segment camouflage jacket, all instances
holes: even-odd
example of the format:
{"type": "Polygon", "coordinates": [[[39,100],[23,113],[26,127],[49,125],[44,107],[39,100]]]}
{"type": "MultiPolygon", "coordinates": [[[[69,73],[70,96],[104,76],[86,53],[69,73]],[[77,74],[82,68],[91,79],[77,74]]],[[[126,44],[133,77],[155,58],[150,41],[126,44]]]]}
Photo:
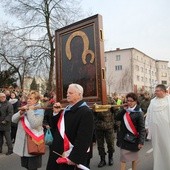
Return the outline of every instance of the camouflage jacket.
{"type": "Polygon", "coordinates": [[[141,101],[140,106],[144,114],[148,113],[147,112],[147,108],[148,109],[150,103],[150,99],[145,99],[141,101]]]}
{"type": "Polygon", "coordinates": [[[110,111],[105,111],[107,112],[94,112],[95,120],[95,127],[96,129],[100,129],[104,130],[113,128],[114,124],[114,120],[113,115],[110,111]]]}

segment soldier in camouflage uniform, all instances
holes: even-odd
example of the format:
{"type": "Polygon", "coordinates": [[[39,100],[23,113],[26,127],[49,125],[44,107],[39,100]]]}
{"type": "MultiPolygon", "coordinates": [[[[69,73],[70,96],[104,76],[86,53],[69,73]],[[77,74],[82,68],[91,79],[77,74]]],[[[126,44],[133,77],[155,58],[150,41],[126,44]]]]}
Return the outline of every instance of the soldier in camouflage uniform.
{"type": "Polygon", "coordinates": [[[144,101],[144,90],[140,90],[139,94],[138,95],[138,99],[139,105],[143,99],[144,101]]]}
{"type": "MultiPolygon", "coordinates": [[[[149,92],[145,92],[144,95],[144,99],[139,103],[144,115],[144,119],[146,116],[148,107],[149,107],[150,102],[151,98],[149,92]]],[[[146,136],[145,140],[148,141],[147,137],[147,133],[146,131],[146,136]]]]}
{"type": "Polygon", "coordinates": [[[95,123],[96,137],[98,149],[101,160],[99,164],[98,163],[98,167],[102,167],[106,165],[105,155],[106,155],[104,144],[106,140],[106,142],[108,151],[108,161],[110,166],[113,165],[113,154],[115,150],[114,149],[114,132],[113,128],[114,124],[113,113],[109,110],[110,111],[102,112],[94,112],[95,118],[95,123]]]}
{"type": "Polygon", "coordinates": [[[148,107],[150,103],[151,97],[150,99],[150,94],[147,92],[145,92],[144,95],[144,99],[139,103],[142,110],[144,114],[144,117],[147,112],[148,107]]]}

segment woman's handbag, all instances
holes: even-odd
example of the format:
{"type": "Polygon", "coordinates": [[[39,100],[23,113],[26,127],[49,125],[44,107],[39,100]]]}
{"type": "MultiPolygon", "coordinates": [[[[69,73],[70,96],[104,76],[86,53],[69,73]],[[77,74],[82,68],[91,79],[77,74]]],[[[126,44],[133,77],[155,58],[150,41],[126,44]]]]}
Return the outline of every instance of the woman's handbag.
{"type": "Polygon", "coordinates": [[[53,141],[53,137],[50,129],[48,127],[47,130],[45,134],[45,144],[47,145],[51,145],[53,141]]]}
{"type": "Polygon", "coordinates": [[[27,141],[28,153],[32,155],[41,155],[45,154],[45,144],[44,139],[43,139],[38,142],[34,140],[31,136],[27,134],[27,141]]]}
{"type": "Polygon", "coordinates": [[[135,143],[137,139],[138,138],[134,135],[129,133],[126,133],[125,137],[124,135],[124,140],[130,143],[135,143]]]}

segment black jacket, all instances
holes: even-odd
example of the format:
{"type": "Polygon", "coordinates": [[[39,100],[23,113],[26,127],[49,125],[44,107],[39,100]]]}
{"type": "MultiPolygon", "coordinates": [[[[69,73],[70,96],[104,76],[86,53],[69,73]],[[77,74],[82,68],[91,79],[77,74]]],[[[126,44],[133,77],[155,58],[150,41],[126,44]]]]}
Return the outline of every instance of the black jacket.
{"type": "Polygon", "coordinates": [[[139,134],[139,136],[136,141],[135,143],[131,143],[124,140],[124,138],[127,133],[131,134],[131,132],[126,128],[123,117],[126,112],[126,110],[122,109],[116,116],[116,120],[121,121],[120,128],[118,132],[117,133],[117,146],[123,149],[129,150],[132,151],[138,151],[138,144],[144,144],[145,134],[144,120],[142,112],[138,111],[140,110],[140,106],[139,108],[138,104],[134,110],[137,112],[132,112],[131,111],[130,116],[135,127],[139,134]]]}
{"type": "MultiPolygon", "coordinates": [[[[53,111],[52,106],[54,105],[51,104],[46,107],[49,107],[49,109],[46,109],[44,113],[44,116],[43,125],[46,132],[46,127],[44,126],[49,125],[50,127],[51,128],[52,124],[53,115],[53,111]]],[[[52,128],[51,131],[53,135],[53,129],[52,128]]]]}
{"type": "Polygon", "coordinates": [[[0,131],[10,131],[11,127],[11,120],[13,113],[13,107],[11,103],[10,104],[7,100],[3,102],[0,102],[0,131]],[[3,125],[2,121],[6,121],[5,122],[3,125]]]}
{"type": "MultiPolygon", "coordinates": [[[[81,106],[83,103],[83,101],[80,101],[74,105],[69,111],[66,111],[64,116],[65,120],[65,132],[68,138],[74,147],[73,148],[68,158],[77,164],[84,164],[85,166],[88,156],[88,155],[87,151],[90,146],[92,142],[93,132],[93,115],[90,109],[86,106],[81,106]]],[[[59,114],[53,117],[53,123],[54,135],[54,139],[52,145],[47,167],[47,170],[54,170],[58,169],[61,170],[65,170],[70,169],[70,165],[64,164],[65,165],[58,164],[57,165],[56,160],[59,156],[52,151],[54,151],[60,154],[62,154],[64,150],[63,145],[63,140],[61,136],[57,127],[57,123],[61,114],[61,111],[59,114]]]]}

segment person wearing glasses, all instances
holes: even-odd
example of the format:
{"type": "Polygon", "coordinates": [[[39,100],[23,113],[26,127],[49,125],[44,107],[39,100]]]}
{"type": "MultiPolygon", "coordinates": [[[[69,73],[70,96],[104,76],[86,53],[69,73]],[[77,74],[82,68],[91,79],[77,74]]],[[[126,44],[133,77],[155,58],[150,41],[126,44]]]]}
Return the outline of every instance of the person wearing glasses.
{"type": "Polygon", "coordinates": [[[138,98],[136,94],[134,93],[129,93],[126,95],[126,99],[127,105],[126,105],[118,112],[116,116],[116,120],[121,121],[120,127],[117,133],[117,146],[120,147],[120,154],[121,170],[125,170],[126,168],[126,162],[132,162],[132,170],[136,170],[137,164],[138,155],[138,151],[142,148],[144,144],[145,134],[144,120],[142,111],[139,105],[138,104],[138,98]]]}
{"type": "Polygon", "coordinates": [[[170,131],[170,96],[167,92],[166,86],[162,84],[158,84],[155,89],[155,98],[152,99],[148,108],[146,116],[145,126],[147,130],[148,134],[147,139],[151,139],[153,150],[153,155],[154,161],[153,170],[169,170],[170,168],[170,160],[169,162],[170,154],[170,149],[169,145],[170,137],[169,133],[170,131]]]}
{"type": "MultiPolygon", "coordinates": [[[[49,156],[46,170],[72,170],[83,169],[83,167],[87,167],[88,155],[92,141],[93,135],[93,114],[85,101],[83,101],[83,87],[78,84],[70,84],[67,91],[67,96],[68,106],[61,112],[55,114],[57,115],[52,117],[53,121],[52,128],[55,129],[54,135],[54,139],[51,147],[52,151],[49,156]]],[[[56,106],[58,105],[53,105],[56,106]]],[[[53,108],[56,109],[58,108],[53,108]]]]}

